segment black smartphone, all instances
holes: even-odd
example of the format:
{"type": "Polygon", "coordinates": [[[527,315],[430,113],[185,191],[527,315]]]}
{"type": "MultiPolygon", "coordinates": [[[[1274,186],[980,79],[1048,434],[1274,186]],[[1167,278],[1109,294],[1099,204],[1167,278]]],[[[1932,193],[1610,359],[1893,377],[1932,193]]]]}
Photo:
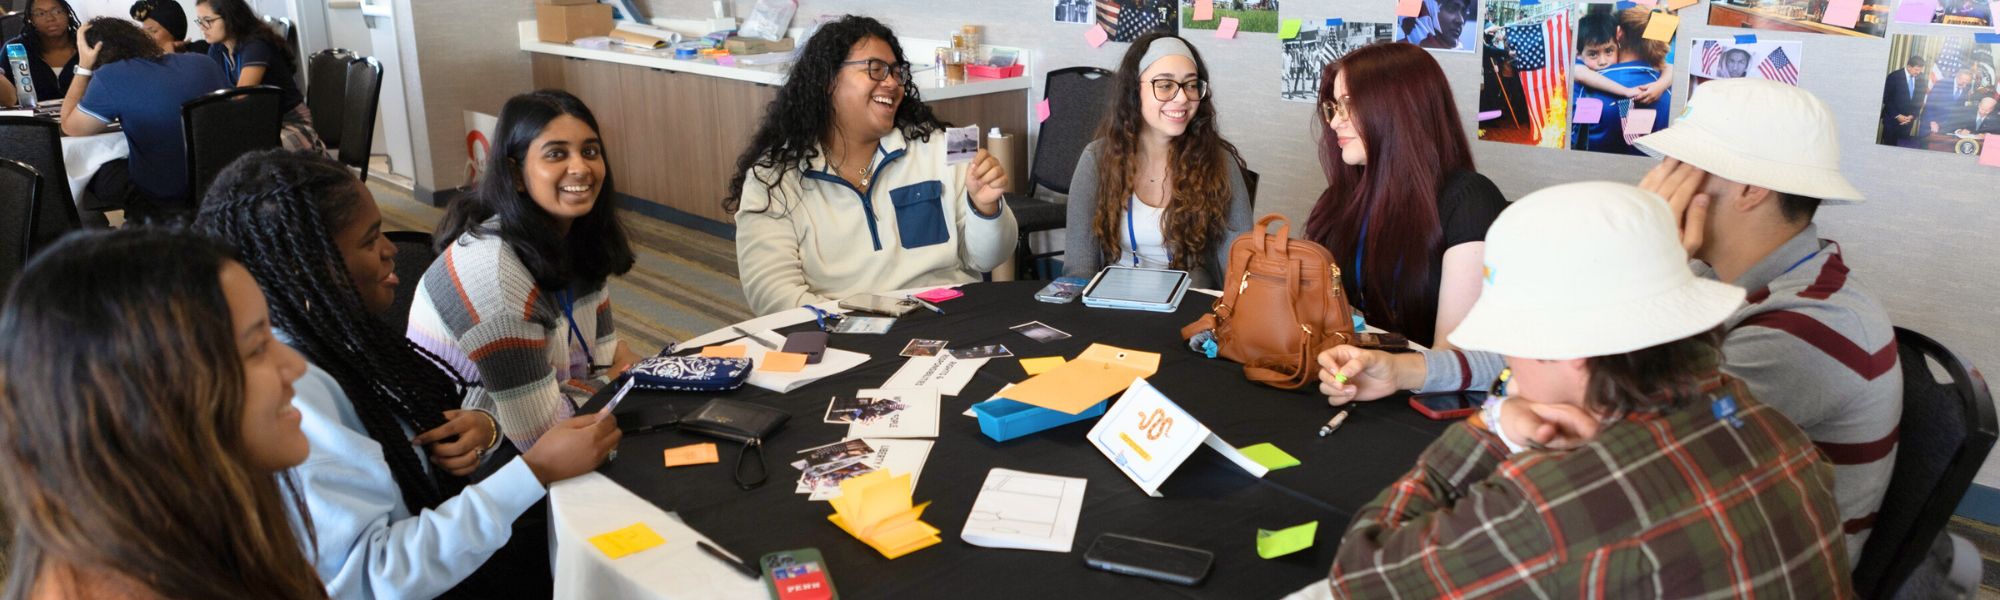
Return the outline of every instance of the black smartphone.
{"type": "Polygon", "coordinates": [[[1086,553],[1086,565],[1096,569],[1190,586],[1198,585],[1205,577],[1212,566],[1214,554],[1206,550],[1106,532],[1097,537],[1086,553]]]}
{"type": "Polygon", "coordinates": [[[782,349],[783,352],[795,353],[807,355],[806,364],[819,364],[827,347],[829,335],[823,331],[803,331],[794,333],[788,335],[782,349]]]}
{"type": "Polygon", "coordinates": [[[1449,420],[1467,417],[1477,412],[1484,404],[1488,395],[1486,392],[1464,391],[1446,393],[1413,395],[1410,399],[1411,406],[1425,416],[1434,420],[1449,420]]]}

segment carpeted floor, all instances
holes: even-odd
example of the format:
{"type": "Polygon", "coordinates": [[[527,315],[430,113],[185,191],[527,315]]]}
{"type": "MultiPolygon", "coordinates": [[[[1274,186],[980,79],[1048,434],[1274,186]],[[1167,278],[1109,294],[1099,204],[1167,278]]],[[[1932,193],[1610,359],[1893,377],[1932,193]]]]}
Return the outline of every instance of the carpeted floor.
{"type": "MultiPolygon", "coordinates": [[[[686,339],[752,317],[738,281],[733,241],[628,212],[622,216],[637,255],[637,264],[631,273],[611,280],[614,312],[620,336],[641,354],[651,354],[671,341],[686,339]]],[[[370,186],[384,215],[385,229],[432,232],[443,210],[415,201],[408,191],[371,182],[370,186]]]]}

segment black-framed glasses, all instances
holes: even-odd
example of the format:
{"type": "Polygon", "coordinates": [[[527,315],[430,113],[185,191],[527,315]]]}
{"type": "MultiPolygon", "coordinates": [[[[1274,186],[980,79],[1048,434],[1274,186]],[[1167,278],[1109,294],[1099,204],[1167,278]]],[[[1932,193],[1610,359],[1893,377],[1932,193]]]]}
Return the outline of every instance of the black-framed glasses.
{"type": "Polygon", "coordinates": [[[865,64],[867,73],[871,80],[879,82],[883,81],[893,74],[898,81],[908,83],[911,79],[912,68],[910,63],[906,62],[891,63],[875,58],[847,61],[840,63],[842,67],[865,64]]]}
{"type": "Polygon", "coordinates": [[[1350,114],[1351,96],[1342,96],[1337,99],[1322,102],[1320,106],[1323,119],[1330,123],[1336,119],[1347,118],[1350,114]]]}
{"type": "Polygon", "coordinates": [[[59,7],[51,9],[35,10],[30,11],[29,15],[31,19],[39,19],[62,18],[68,16],[68,12],[59,7]]]}
{"type": "Polygon", "coordinates": [[[201,29],[209,29],[214,23],[222,20],[222,18],[218,16],[211,16],[209,17],[204,17],[196,18],[195,22],[201,29]]]}
{"type": "Polygon", "coordinates": [[[1155,99],[1164,102],[1173,100],[1180,92],[1185,91],[1189,99],[1198,101],[1206,98],[1209,92],[1209,88],[1205,80],[1197,79],[1180,82],[1164,79],[1149,81],[1155,99]]]}

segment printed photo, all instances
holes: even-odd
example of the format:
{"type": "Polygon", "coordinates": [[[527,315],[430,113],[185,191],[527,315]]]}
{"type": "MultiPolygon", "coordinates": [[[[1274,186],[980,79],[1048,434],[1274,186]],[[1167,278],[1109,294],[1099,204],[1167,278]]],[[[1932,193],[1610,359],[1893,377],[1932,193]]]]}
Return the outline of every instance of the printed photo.
{"type": "Polygon", "coordinates": [[[968,348],[950,350],[948,354],[959,360],[967,360],[996,357],[1008,357],[1014,355],[1005,345],[987,345],[968,348]]]}
{"type": "Polygon", "coordinates": [[[796,468],[806,470],[838,462],[866,457],[875,451],[865,440],[851,439],[818,447],[807,449],[799,452],[804,458],[791,464],[796,468]]]}
{"type": "Polygon", "coordinates": [[[873,472],[876,468],[868,464],[865,460],[857,458],[812,468],[802,476],[801,486],[812,492],[838,487],[842,481],[873,472]]]}
{"type": "Polygon", "coordinates": [[[1547,2],[1523,6],[1516,0],[1487,0],[1482,25],[1482,81],[1480,94],[1478,140],[1553,148],[1566,148],[1570,130],[1570,67],[1576,53],[1572,14],[1581,8],[1559,3],[1547,2]]]}
{"type": "Polygon", "coordinates": [[[1803,59],[1803,41],[1763,41],[1746,44],[1735,43],[1733,39],[1695,39],[1692,45],[1697,57],[1690,65],[1690,96],[1704,83],[1717,79],[1748,78],[1775,81],[1797,86],[1800,78],[1800,64],[1803,59]]]}
{"type": "Polygon", "coordinates": [[[1153,30],[1175,31],[1178,20],[1179,0],[1096,0],[1096,19],[1110,36],[1110,41],[1128,43],[1153,30]]]}
{"type": "Polygon", "coordinates": [[[1282,99],[1295,102],[1316,103],[1321,71],[1328,65],[1361,46],[1390,40],[1393,27],[1391,23],[1342,23],[1328,28],[1321,19],[1309,19],[1295,38],[1280,41],[1283,51],[1280,94],[1282,99]]]}
{"type": "Polygon", "coordinates": [[[872,423],[906,408],[904,404],[892,398],[881,398],[862,395],[855,398],[845,398],[835,397],[831,401],[823,422],[832,423],[872,423]]]}
{"type": "Polygon", "coordinates": [[[1406,41],[1427,49],[1461,52],[1474,52],[1479,30],[1471,25],[1477,23],[1478,0],[1423,0],[1418,17],[1399,17],[1394,29],[1393,41],[1406,41]]]}
{"type": "Polygon", "coordinates": [[[980,131],[977,125],[949,128],[945,130],[946,138],[947,164],[956,164],[970,162],[975,158],[979,149],[980,131]]]}
{"type": "Polygon", "coordinates": [[[1643,37],[1654,16],[1668,14],[1642,5],[1621,9],[1605,4],[1589,4],[1574,9],[1578,21],[1573,25],[1576,59],[1570,73],[1573,85],[1570,113],[1570,149],[1639,156],[1644,154],[1630,143],[1638,137],[1666,128],[1671,116],[1673,71],[1673,43],[1643,37]]]}
{"type": "MultiPolygon", "coordinates": [[[[1858,18],[1851,27],[1840,22],[1840,14],[1828,14],[1833,3],[1828,0],[1716,0],[1709,4],[1708,25],[1716,26],[1848,36],[1883,37],[1890,19],[1894,0],[1864,0],[1858,18]]],[[[1943,0],[1947,3],[1955,4],[1961,0],[1943,0]]]]}
{"type": "Polygon", "coordinates": [[[1989,30],[1994,30],[1994,20],[1993,7],[1988,0],[1940,0],[1930,22],[1944,25],[1971,26],[1989,30]]]}
{"type": "Polygon", "coordinates": [[[1204,21],[1194,21],[1195,5],[1198,0],[1181,0],[1181,29],[1212,30],[1218,28],[1221,18],[1230,17],[1238,19],[1238,33],[1276,33],[1280,30],[1279,0],[1213,0],[1211,19],[1204,21]]]}
{"type": "Polygon", "coordinates": [[[1032,321],[1009,328],[1039,342],[1050,342],[1071,337],[1071,335],[1038,321],[1032,321]]]}
{"type": "Polygon", "coordinates": [[[947,341],[939,340],[911,339],[899,355],[906,357],[915,357],[934,356],[942,352],[947,345],[947,341]]]}
{"type": "Polygon", "coordinates": [[[1057,23],[1080,24],[1089,24],[1094,21],[1095,9],[1093,0],[1054,0],[1054,19],[1057,23]]]}
{"type": "Polygon", "coordinates": [[[1995,46],[1975,43],[1971,35],[1953,36],[1892,35],[1879,120],[1877,144],[1969,155],[1980,154],[1982,135],[2000,133],[2000,115],[1996,115],[1996,73],[1995,46]]]}

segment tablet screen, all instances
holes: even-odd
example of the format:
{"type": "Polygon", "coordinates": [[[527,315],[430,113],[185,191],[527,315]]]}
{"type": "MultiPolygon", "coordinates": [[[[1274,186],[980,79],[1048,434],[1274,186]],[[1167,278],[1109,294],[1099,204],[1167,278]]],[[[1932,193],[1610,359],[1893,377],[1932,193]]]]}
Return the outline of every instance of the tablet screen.
{"type": "Polygon", "coordinates": [[[1182,280],[1187,277],[1186,272],[1174,271],[1112,267],[1105,271],[1087,295],[1097,299],[1156,304],[1163,304],[1173,300],[1182,280]]]}

